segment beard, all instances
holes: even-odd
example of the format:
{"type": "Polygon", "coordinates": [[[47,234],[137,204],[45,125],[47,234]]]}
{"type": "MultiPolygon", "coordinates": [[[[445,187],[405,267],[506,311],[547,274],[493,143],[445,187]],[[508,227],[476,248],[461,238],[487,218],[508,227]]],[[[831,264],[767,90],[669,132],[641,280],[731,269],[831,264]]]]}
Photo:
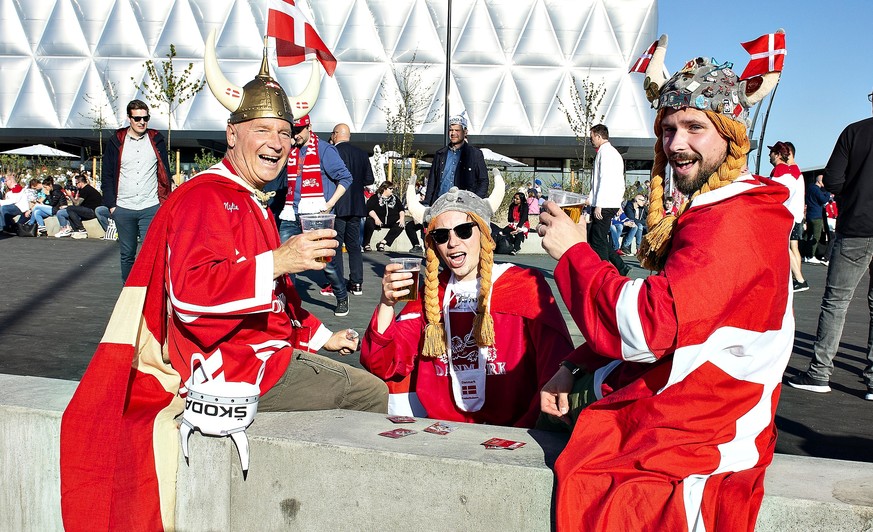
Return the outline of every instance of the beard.
{"type": "Polygon", "coordinates": [[[681,177],[677,176],[676,172],[673,173],[676,188],[685,196],[689,197],[702,188],[710,178],[718,169],[722,165],[726,158],[726,153],[717,160],[705,161],[698,154],[693,154],[699,165],[699,169],[695,176],[681,177]]]}

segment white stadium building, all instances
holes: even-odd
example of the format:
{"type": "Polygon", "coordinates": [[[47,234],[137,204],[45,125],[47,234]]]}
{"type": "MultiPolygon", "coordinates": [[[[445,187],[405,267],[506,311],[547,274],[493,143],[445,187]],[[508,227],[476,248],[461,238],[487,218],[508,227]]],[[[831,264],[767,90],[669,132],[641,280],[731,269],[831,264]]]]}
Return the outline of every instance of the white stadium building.
{"type": "MultiPolygon", "coordinates": [[[[628,74],[629,67],[657,37],[658,0],[296,0],[339,62],[333,78],[322,73],[320,96],[312,115],[315,132],[326,133],[339,121],[350,125],[355,143],[369,152],[387,140],[385,109],[391,107],[393,91],[408,64],[421,76],[428,113],[415,133],[415,148],[429,154],[444,144],[447,44],[450,40],[449,114],[467,113],[471,143],[515,158],[542,172],[566,171],[579,146],[557,99],[569,103],[572,80],[603,81],[606,91],[600,110],[613,140],[631,167],[645,167],[652,158],[654,112],[642,92],[642,74],[628,74]]],[[[95,116],[104,115],[107,131],[125,125],[125,104],[136,97],[147,101],[135,83],[147,80],[145,61],[163,62],[174,44],[176,75],[193,62],[193,77],[203,79],[204,40],[212,29],[218,30],[217,53],[226,77],[241,86],[253,78],[260,64],[269,3],[283,0],[0,0],[0,150],[39,142],[86,156],[96,154],[95,116]]],[[[172,120],[172,148],[182,148],[184,162],[203,147],[222,151],[227,113],[206,88],[177,108],[172,120]]],[[[278,68],[271,38],[271,72],[291,94],[301,91],[310,71],[306,65],[278,68]]],[[[151,127],[167,132],[169,117],[153,107],[151,127]]]]}

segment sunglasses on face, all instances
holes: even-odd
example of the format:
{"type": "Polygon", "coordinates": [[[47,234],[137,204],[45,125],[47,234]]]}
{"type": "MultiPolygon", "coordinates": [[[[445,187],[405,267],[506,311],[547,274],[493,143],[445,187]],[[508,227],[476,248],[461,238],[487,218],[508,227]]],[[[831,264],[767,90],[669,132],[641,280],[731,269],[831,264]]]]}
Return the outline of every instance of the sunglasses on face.
{"type": "Polygon", "coordinates": [[[150,118],[150,115],[145,115],[143,116],[131,116],[129,117],[132,122],[149,122],[150,118]]]}
{"type": "Polygon", "coordinates": [[[474,227],[478,227],[475,222],[467,222],[456,226],[453,228],[445,228],[433,229],[430,233],[434,241],[438,244],[444,244],[448,242],[450,234],[452,230],[458,238],[462,240],[468,240],[472,235],[474,227]]]}

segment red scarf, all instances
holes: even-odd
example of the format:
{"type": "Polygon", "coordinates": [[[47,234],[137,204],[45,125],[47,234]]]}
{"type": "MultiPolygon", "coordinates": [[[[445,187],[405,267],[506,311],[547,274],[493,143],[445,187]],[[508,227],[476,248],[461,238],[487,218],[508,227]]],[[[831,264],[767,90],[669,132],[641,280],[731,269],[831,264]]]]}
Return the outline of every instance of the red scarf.
{"type": "Polygon", "coordinates": [[[287,164],[288,182],[288,190],[285,203],[286,209],[292,209],[295,201],[298,205],[297,212],[301,214],[308,214],[321,212],[326,206],[321,175],[321,169],[317,135],[313,131],[306,145],[306,151],[301,164],[299,147],[295,147],[291,150],[287,164]],[[299,201],[296,197],[296,183],[298,176],[302,178],[299,201]]]}

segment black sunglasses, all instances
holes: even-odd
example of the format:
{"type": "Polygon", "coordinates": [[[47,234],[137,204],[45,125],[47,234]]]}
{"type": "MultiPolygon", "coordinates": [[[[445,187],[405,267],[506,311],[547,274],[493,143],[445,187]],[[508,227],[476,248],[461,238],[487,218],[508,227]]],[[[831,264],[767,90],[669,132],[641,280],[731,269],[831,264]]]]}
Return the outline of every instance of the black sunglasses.
{"type": "Polygon", "coordinates": [[[136,122],[140,122],[144,121],[145,122],[149,122],[150,118],[150,115],[145,115],[143,116],[131,116],[129,117],[131,121],[136,122]]]}
{"type": "Polygon", "coordinates": [[[478,227],[475,222],[467,222],[456,226],[453,228],[444,228],[434,229],[429,233],[437,244],[443,244],[447,243],[449,239],[450,231],[453,231],[458,238],[462,240],[468,240],[472,235],[474,227],[478,227]]]}

